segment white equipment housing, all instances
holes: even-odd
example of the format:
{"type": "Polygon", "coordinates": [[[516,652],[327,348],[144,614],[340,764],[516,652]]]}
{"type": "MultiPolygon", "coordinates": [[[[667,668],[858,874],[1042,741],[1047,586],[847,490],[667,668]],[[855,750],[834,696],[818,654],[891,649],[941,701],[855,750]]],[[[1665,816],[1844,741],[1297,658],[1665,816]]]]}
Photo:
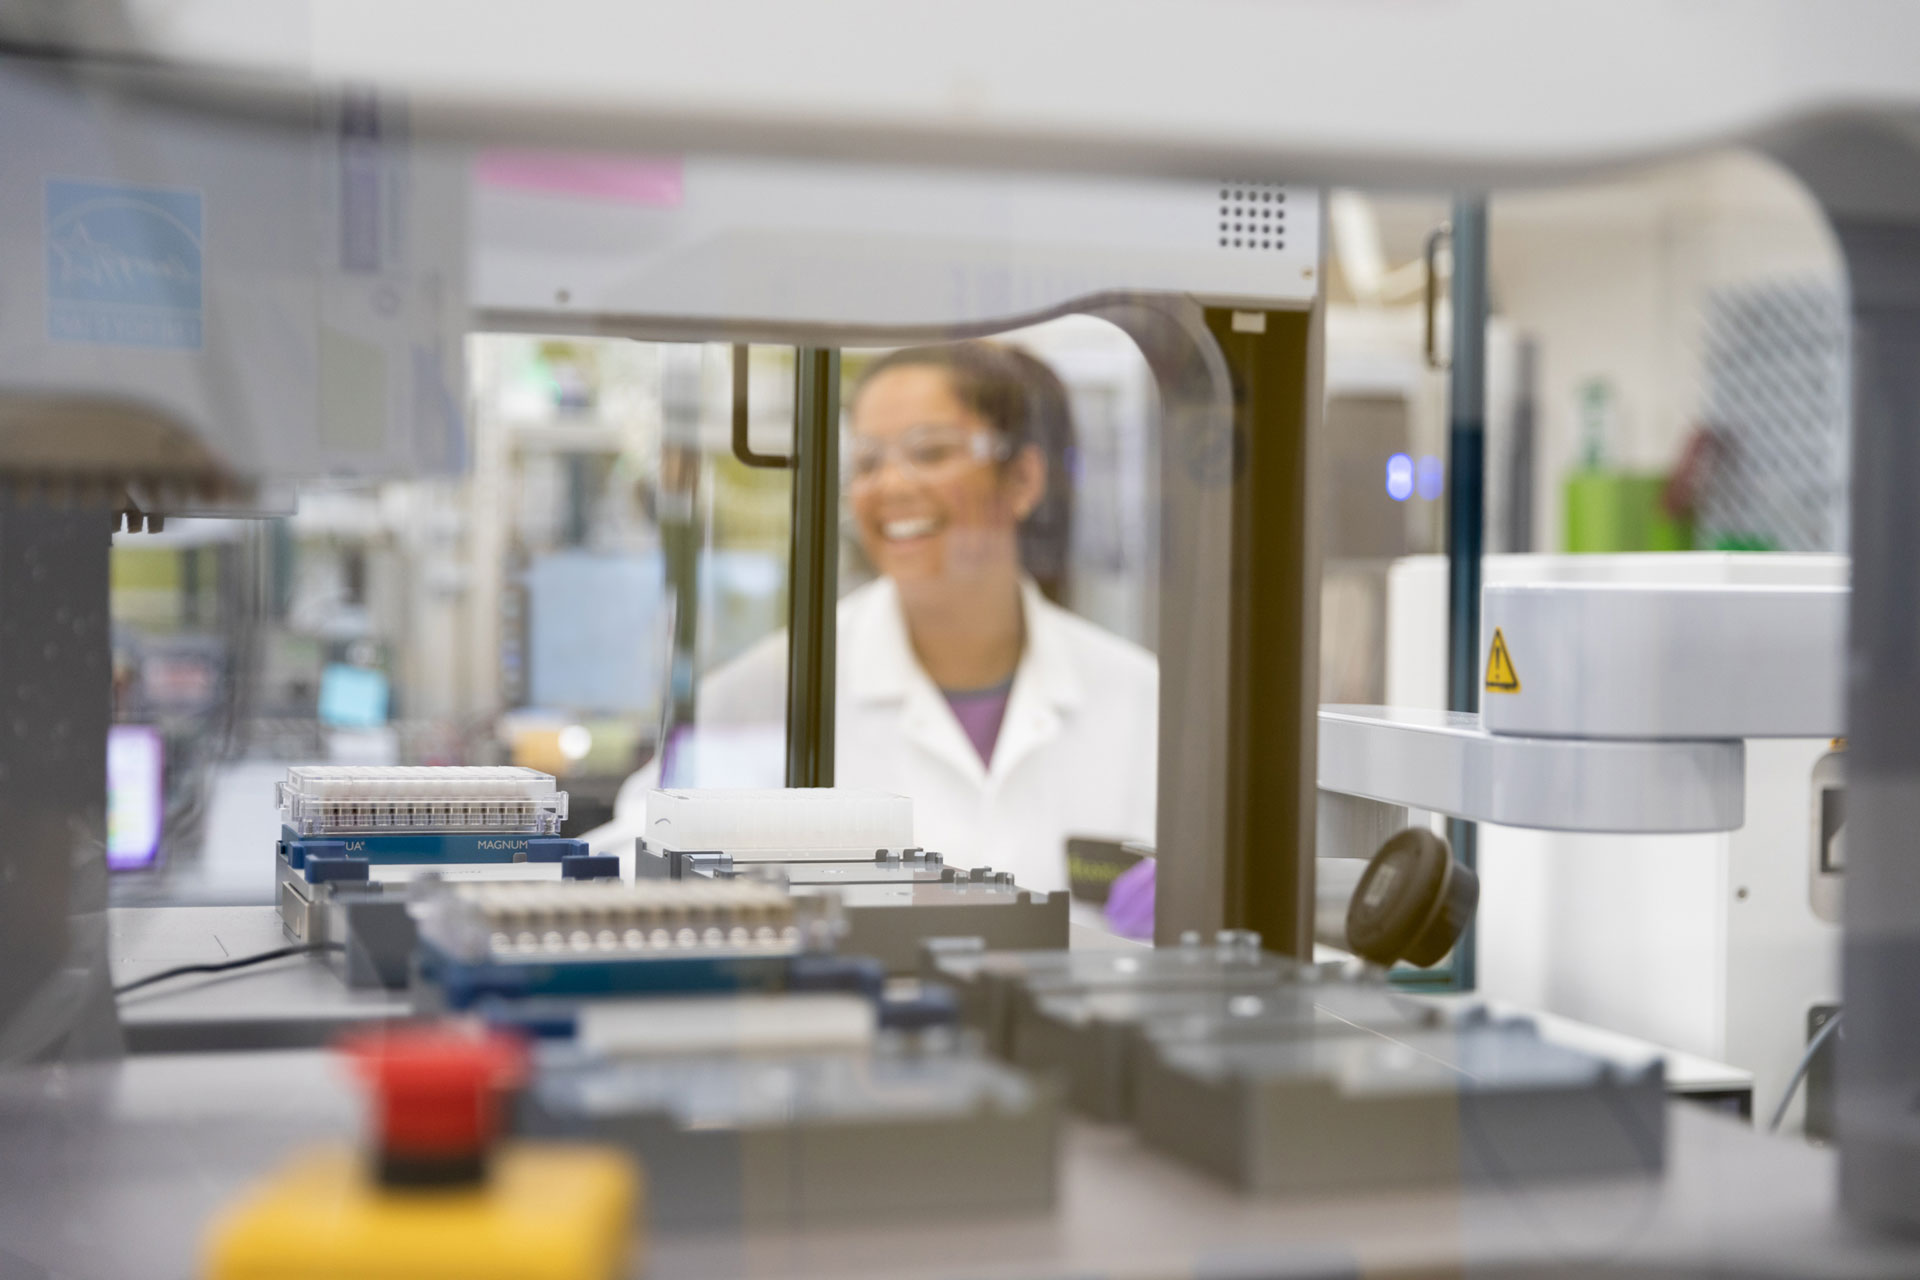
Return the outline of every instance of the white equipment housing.
{"type": "Polygon", "coordinates": [[[404,94],[435,128],[498,140],[618,144],[643,129],[652,145],[825,156],[1183,174],[1307,172],[1320,181],[1433,181],[1462,190],[1578,172],[1730,140],[1754,141],[1789,159],[1835,221],[1849,263],[1854,325],[1855,542],[1862,588],[1852,616],[1851,713],[1863,760],[1855,787],[1860,843],[1850,924],[1849,1123],[1842,1159],[1842,1206],[1858,1221],[1913,1230],[1920,1172],[1920,1135],[1913,1123],[1913,976],[1920,959],[1914,880],[1898,854],[1919,813],[1920,685],[1912,664],[1912,558],[1920,533],[1909,497],[1908,411],[1915,399],[1913,259],[1920,253],[1911,123],[1920,88],[1912,56],[1920,12],[1880,0],[1753,0],[1731,22],[1724,7],[1645,0],[1565,6],[1506,0],[1415,7],[1384,0],[1231,6],[1196,22],[1192,5],[1153,0],[1113,8],[1094,24],[1058,20],[1081,9],[993,0],[967,6],[900,6],[879,24],[862,0],[698,6],[580,0],[509,1],[476,20],[471,6],[431,0],[401,6],[280,0],[95,0],[70,6],[27,6],[0,25],[22,47],[92,53],[145,77],[190,67],[204,94],[281,103],[318,85],[369,84],[404,94]]]}
{"type": "Polygon", "coordinates": [[[1493,735],[1544,735],[1588,739],[1760,738],[1834,736],[1842,732],[1846,616],[1850,592],[1845,586],[1582,582],[1488,584],[1483,593],[1481,654],[1485,665],[1497,630],[1517,687],[1500,689],[1489,675],[1482,694],[1481,721],[1493,735]]]}
{"type": "Polygon", "coordinates": [[[9,282],[0,321],[0,471],[141,482],[142,509],[177,512],[251,499],[256,481],[449,473],[466,458],[462,349],[466,328],[466,176],[457,151],[409,143],[404,116],[370,101],[327,104],[315,119],[242,121],[156,101],[134,111],[66,76],[0,69],[0,113],[11,135],[0,155],[0,278],[9,282]]]}
{"type": "Polygon", "coordinates": [[[1025,0],[892,7],[882,23],[866,0],[745,0],[720,6],[656,0],[498,0],[480,21],[464,0],[412,0],[406,5],[276,0],[75,0],[64,6],[31,6],[12,25],[57,27],[71,44],[271,91],[314,84],[369,84],[410,93],[418,115],[441,131],[556,145],[631,145],[836,158],[851,151],[889,161],[1194,174],[1269,173],[1307,165],[1336,180],[1474,186],[1591,171],[1866,107],[1892,113],[1920,101],[1910,49],[1920,37],[1920,12],[1882,0],[1747,0],[1734,20],[1716,7],[1643,0],[1545,5],[1529,0],[1410,5],[1393,0],[1233,5],[1196,11],[1188,0],[1135,0],[1093,8],[1025,0]]]}
{"type": "Polygon", "coordinates": [[[1389,706],[1324,706],[1320,718],[1320,788],[1501,825],[1559,831],[1677,833],[1737,829],[1745,821],[1742,742],[1758,738],[1829,738],[1842,733],[1847,584],[1845,557],[1663,553],[1659,555],[1486,557],[1481,642],[1486,678],[1479,714],[1441,713],[1442,656],[1428,639],[1444,622],[1445,560],[1420,556],[1397,563],[1389,580],[1389,706]]]}
{"type": "Polygon", "coordinates": [[[1214,303],[1310,302],[1319,288],[1320,209],[1317,190],[1278,183],[1105,178],[781,161],[704,155],[597,157],[483,151],[474,163],[474,308],[491,328],[614,324],[683,340],[693,334],[770,336],[827,330],[843,345],[859,334],[897,343],[903,334],[1002,329],[1098,300],[1146,293],[1190,295],[1214,303]]]}
{"type": "Polygon", "coordinates": [[[375,95],[313,93],[308,109],[247,122],[161,96],[131,112],[60,73],[0,68],[0,110],[19,136],[0,158],[0,277],[17,283],[0,315],[0,471],[128,485],[140,510],[170,514],[286,505],[260,488],[280,481],[450,473],[465,465],[463,337],[470,328],[611,332],[685,340],[829,340],[835,345],[997,331],[1073,310],[1156,295],[1251,307],[1309,306],[1320,290],[1321,207],[1317,190],[1268,181],[1065,176],[699,155],[652,156],[487,150],[413,136],[408,108],[375,95]],[[111,273],[159,275],[157,287],[111,273]]]}
{"type": "Polygon", "coordinates": [[[1328,705],[1320,708],[1318,782],[1322,790],[1481,821],[1548,830],[1624,833],[1725,831],[1742,823],[1743,744],[1738,741],[1629,741],[1515,736],[1487,731],[1478,715],[1417,708],[1328,705]]]}
{"type": "MultiPolygon", "coordinates": [[[[1752,1071],[1759,1105],[1778,1099],[1807,1042],[1809,1009],[1839,1000],[1839,870],[1808,851],[1819,830],[1816,792],[1831,771],[1829,728],[1802,718],[1804,736],[1726,742],[1513,738],[1542,748],[1743,749],[1745,773],[1732,781],[1742,818],[1719,833],[1613,836],[1482,822],[1477,840],[1482,897],[1477,919],[1479,981],[1485,995],[1606,1027],[1752,1071]]],[[[1644,555],[1492,555],[1484,560],[1489,638],[1496,596],[1509,602],[1526,592],[1581,591],[1590,603],[1612,590],[1643,600],[1656,590],[1684,599],[1705,633],[1721,637],[1729,667],[1754,652],[1776,652],[1777,637],[1731,633],[1706,619],[1715,600],[1750,606],[1755,592],[1779,592],[1764,605],[1815,654],[1812,621],[1846,591],[1848,559],[1831,555],[1664,553],[1644,555]]],[[[1445,699],[1444,656],[1431,639],[1445,626],[1445,557],[1421,555],[1395,563],[1388,586],[1388,699],[1397,707],[1438,707],[1445,699]]],[[[1616,654],[1591,646],[1621,677],[1637,669],[1649,680],[1675,649],[1708,658],[1700,638],[1663,631],[1642,611],[1637,629],[1600,620],[1600,640],[1636,633],[1638,648],[1616,654]]],[[[1555,677],[1548,664],[1580,665],[1582,649],[1565,638],[1543,643],[1506,630],[1523,691],[1555,677]]],[[[1725,693],[1726,726],[1784,726],[1770,684],[1756,683],[1741,701],[1725,693]]],[[[1826,641],[1823,671],[1772,668],[1805,712],[1841,667],[1841,650],[1826,641]]],[[[1713,729],[1696,702],[1684,727],[1698,734],[1713,729]]],[[[1502,694],[1481,694],[1489,717],[1502,694]]],[[[1804,1094],[1787,1117],[1798,1124],[1804,1094]]]]}

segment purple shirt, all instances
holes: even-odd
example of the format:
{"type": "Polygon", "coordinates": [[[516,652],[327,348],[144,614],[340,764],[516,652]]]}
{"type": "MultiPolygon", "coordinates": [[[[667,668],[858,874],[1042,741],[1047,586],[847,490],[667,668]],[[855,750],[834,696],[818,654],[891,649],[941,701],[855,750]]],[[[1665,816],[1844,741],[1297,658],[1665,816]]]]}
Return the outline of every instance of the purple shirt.
{"type": "Polygon", "coordinates": [[[941,690],[944,697],[984,764],[990,764],[992,753],[1006,710],[1012,685],[1012,678],[988,689],[963,691],[941,690]]]}

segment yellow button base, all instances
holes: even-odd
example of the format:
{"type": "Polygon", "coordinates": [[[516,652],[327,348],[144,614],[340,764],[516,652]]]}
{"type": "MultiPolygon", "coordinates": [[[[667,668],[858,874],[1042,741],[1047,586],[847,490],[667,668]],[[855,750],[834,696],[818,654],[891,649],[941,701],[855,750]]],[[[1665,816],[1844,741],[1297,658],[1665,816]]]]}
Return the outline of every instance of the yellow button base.
{"type": "Polygon", "coordinates": [[[625,1155],[585,1146],[509,1144],[496,1151],[486,1183],[459,1189],[394,1189],[373,1181],[364,1154],[344,1146],[303,1155],[217,1219],[209,1230],[205,1275],[210,1280],[607,1280],[622,1275],[638,1249],[635,1211],[641,1187],[638,1173],[625,1155]]]}

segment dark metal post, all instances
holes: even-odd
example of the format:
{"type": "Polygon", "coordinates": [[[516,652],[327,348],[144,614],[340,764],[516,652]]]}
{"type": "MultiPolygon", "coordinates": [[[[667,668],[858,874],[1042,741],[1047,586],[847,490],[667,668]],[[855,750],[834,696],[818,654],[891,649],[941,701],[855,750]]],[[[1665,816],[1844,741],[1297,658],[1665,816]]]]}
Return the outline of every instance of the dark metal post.
{"type": "Polygon", "coordinates": [[[1920,868],[1914,846],[1920,816],[1920,507],[1911,496],[1920,456],[1920,222],[1834,217],[1851,285],[1852,425],[1851,531],[1852,577],[1848,662],[1847,856],[1842,972],[1846,1019],[1838,1046],[1841,1204],[1855,1220],[1910,1233],[1920,1226],[1920,1140],[1914,1124],[1920,1101],[1920,868]]]}
{"type": "Polygon", "coordinates": [[[790,786],[824,787],[833,785],[835,734],[834,720],[839,490],[839,353],[833,349],[800,348],[797,359],[789,588],[789,643],[786,783],[790,786]]]}
{"type": "Polygon", "coordinates": [[[113,1055],[121,1048],[107,957],[106,750],[112,698],[108,574],[112,514],[105,500],[68,505],[21,498],[0,486],[0,657],[0,814],[4,814],[8,835],[0,845],[0,1065],[40,1059],[75,1059],[113,1055]]]}
{"type": "Polygon", "coordinates": [[[1156,900],[1155,940],[1168,945],[1190,930],[1243,929],[1258,932],[1270,950],[1306,957],[1312,955],[1315,896],[1313,873],[1319,581],[1314,442],[1321,388],[1317,373],[1321,320],[1318,307],[1302,310],[1205,309],[1203,335],[1218,351],[1217,373],[1186,389],[1163,380],[1164,565],[1160,635],[1162,664],[1158,835],[1162,869],[1156,900]]]}
{"type": "MultiPolygon", "coordinates": [[[[1479,644],[1485,493],[1485,340],[1487,317],[1487,228],[1485,199],[1464,198],[1454,201],[1451,221],[1453,261],[1451,293],[1452,355],[1450,366],[1450,419],[1448,509],[1448,706],[1455,711],[1477,712],[1479,704],[1479,644]]],[[[1469,928],[1456,947],[1453,969],[1458,988],[1472,990],[1477,980],[1474,932],[1469,928]]],[[[1477,862],[1477,829],[1472,822],[1452,819],[1447,830],[1456,857],[1471,869],[1477,862]]]]}
{"type": "Polygon", "coordinates": [[[1820,127],[1788,131],[1770,147],[1818,199],[1837,236],[1846,267],[1852,368],[1850,521],[1851,585],[1846,679],[1847,791],[1842,985],[1845,1017],[1837,1043],[1840,1209],[1854,1222],[1909,1235],[1920,1229],[1920,869],[1914,834],[1920,827],[1920,507],[1911,493],[1920,462],[1920,151],[1908,132],[1873,122],[1843,117],[1820,127]]]}
{"type": "Polygon", "coordinates": [[[1500,549],[1509,553],[1526,553],[1534,550],[1534,475],[1538,413],[1537,402],[1538,354],[1536,341],[1529,337],[1518,340],[1516,351],[1516,389],[1506,467],[1505,522],[1505,544],[1500,549]]]}

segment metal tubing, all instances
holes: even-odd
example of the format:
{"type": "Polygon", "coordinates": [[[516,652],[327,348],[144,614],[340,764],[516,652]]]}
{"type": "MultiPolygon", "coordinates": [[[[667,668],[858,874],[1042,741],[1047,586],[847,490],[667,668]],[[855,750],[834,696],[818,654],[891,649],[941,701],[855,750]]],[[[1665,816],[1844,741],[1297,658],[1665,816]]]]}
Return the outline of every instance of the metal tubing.
{"type": "MultiPolygon", "coordinates": [[[[1449,708],[1462,712],[1479,710],[1479,643],[1485,496],[1485,340],[1487,317],[1487,224],[1484,198],[1464,198],[1454,201],[1451,222],[1453,261],[1451,300],[1450,420],[1448,508],[1448,553],[1449,585],[1448,642],[1449,708]]],[[[1473,870],[1477,863],[1476,827],[1468,821],[1450,820],[1447,835],[1458,860],[1473,870]]],[[[1477,983],[1474,933],[1469,929],[1456,948],[1453,969],[1458,988],[1471,991],[1477,983]]]]}
{"type": "Polygon", "coordinates": [[[731,350],[732,405],[731,444],[734,457],[748,467],[763,469],[790,469],[793,461],[786,456],[756,453],[752,448],[749,439],[749,348],[747,344],[734,344],[731,350]]]}
{"type": "Polygon", "coordinates": [[[789,643],[786,783],[793,788],[833,786],[835,734],[834,720],[839,490],[839,352],[828,349],[800,348],[797,357],[789,590],[789,643]]]}
{"type": "Polygon", "coordinates": [[[1450,364],[1438,356],[1437,345],[1436,302],[1439,288],[1438,247],[1450,237],[1450,227],[1444,224],[1430,232],[1425,242],[1423,254],[1425,282],[1423,294],[1423,353],[1428,368],[1445,372],[1450,364]]]}

